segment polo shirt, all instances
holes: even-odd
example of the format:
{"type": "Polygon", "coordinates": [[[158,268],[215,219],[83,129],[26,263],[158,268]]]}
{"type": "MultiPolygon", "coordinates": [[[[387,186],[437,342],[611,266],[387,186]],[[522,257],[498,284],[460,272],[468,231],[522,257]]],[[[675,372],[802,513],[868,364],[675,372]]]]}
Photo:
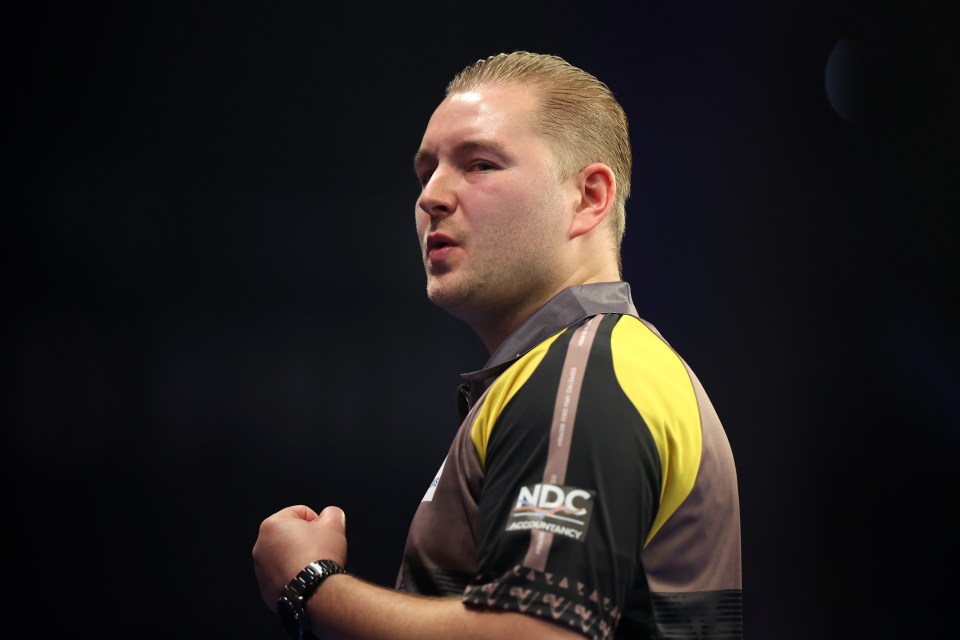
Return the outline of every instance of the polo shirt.
{"type": "Polygon", "coordinates": [[[521,612],[573,628],[589,638],[742,638],[742,584],[738,487],[733,455],[723,427],[699,379],[653,325],[638,316],[627,282],[608,282],[570,287],[557,294],[506,339],[481,370],[466,373],[460,390],[461,426],[412,520],[396,585],[398,590],[429,595],[457,595],[469,606],[521,612]]]}

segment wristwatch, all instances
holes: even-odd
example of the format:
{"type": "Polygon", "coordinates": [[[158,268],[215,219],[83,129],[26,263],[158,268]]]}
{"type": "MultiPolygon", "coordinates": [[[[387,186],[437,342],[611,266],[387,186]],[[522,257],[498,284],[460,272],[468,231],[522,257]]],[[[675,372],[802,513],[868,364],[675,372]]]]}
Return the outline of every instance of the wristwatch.
{"type": "Polygon", "coordinates": [[[324,580],[331,575],[347,572],[343,568],[333,561],[324,559],[316,561],[309,564],[289,583],[282,589],[276,605],[276,613],[287,634],[294,640],[301,640],[314,637],[309,633],[310,625],[304,607],[307,600],[324,580]]]}

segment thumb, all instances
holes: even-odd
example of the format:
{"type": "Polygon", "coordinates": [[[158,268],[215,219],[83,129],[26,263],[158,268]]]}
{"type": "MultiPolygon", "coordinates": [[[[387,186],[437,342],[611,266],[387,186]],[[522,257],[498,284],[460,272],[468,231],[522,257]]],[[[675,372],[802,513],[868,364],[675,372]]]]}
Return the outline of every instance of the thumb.
{"type": "Polygon", "coordinates": [[[337,529],[342,533],[345,534],[346,522],[345,512],[340,508],[335,506],[328,506],[321,511],[318,518],[324,525],[333,527],[337,529]]]}

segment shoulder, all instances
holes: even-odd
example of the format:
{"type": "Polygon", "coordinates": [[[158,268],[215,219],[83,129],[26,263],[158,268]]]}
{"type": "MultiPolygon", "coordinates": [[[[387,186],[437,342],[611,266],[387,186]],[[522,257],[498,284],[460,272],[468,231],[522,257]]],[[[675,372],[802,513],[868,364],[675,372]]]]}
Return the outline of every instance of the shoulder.
{"type": "Polygon", "coordinates": [[[610,331],[609,344],[611,363],[617,381],[631,400],[643,412],[662,410],[664,402],[670,405],[696,403],[692,375],[686,363],[653,326],[635,317],[623,316],[610,331]]]}

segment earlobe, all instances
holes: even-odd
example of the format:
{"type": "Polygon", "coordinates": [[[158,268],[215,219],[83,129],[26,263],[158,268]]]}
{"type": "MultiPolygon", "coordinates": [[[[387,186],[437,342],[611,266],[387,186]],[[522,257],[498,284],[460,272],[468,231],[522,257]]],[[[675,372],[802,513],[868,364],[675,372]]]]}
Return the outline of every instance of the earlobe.
{"type": "Polygon", "coordinates": [[[603,222],[612,208],[616,192],[616,180],[612,171],[605,163],[594,163],[581,170],[576,178],[579,198],[570,229],[570,239],[587,234],[603,222]]]}

